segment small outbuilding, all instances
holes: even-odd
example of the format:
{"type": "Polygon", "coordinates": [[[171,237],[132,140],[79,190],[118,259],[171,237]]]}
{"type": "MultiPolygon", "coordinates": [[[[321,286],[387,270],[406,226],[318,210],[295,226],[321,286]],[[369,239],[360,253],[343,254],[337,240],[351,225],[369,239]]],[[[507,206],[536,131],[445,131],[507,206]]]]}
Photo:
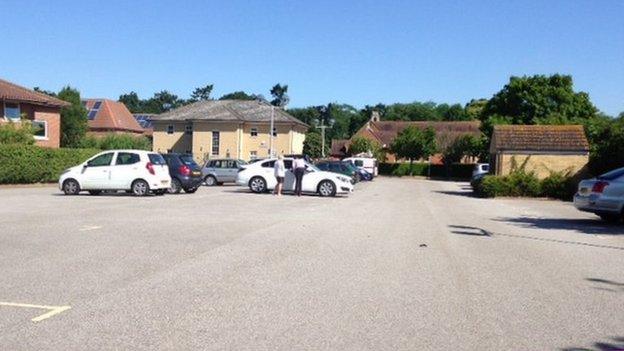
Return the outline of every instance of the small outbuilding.
{"type": "Polygon", "coordinates": [[[540,178],[545,178],[553,172],[561,172],[573,175],[584,169],[589,160],[589,145],[582,125],[499,125],[494,127],[490,148],[491,159],[491,168],[496,175],[505,175],[510,173],[514,167],[524,166],[526,171],[533,171],[540,178]]]}

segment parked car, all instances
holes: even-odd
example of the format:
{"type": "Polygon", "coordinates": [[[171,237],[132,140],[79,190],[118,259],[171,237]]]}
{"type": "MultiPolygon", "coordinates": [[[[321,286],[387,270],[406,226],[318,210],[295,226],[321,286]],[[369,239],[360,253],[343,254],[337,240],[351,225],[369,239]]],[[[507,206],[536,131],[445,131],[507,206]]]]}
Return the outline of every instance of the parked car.
{"type": "Polygon", "coordinates": [[[104,191],[111,191],[124,190],[138,196],[144,196],[151,192],[161,196],[171,185],[171,178],[165,161],[160,154],[142,150],[110,150],[99,153],[81,164],[63,171],[59,179],[59,188],[67,195],[75,195],[83,191],[87,191],[92,195],[97,195],[104,191]]]}
{"type": "Polygon", "coordinates": [[[173,194],[178,194],[183,190],[187,193],[194,193],[202,183],[203,179],[200,167],[193,159],[192,155],[188,154],[169,153],[161,155],[166,160],[171,178],[171,186],[168,191],[173,194]]]}
{"type": "Polygon", "coordinates": [[[226,182],[236,182],[236,178],[239,168],[248,164],[244,161],[235,159],[215,159],[207,161],[202,170],[203,179],[205,184],[209,186],[220,185],[226,182]]]}
{"type": "Polygon", "coordinates": [[[611,221],[621,221],[624,216],[624,168],[620,168],[591,179],[583,180],[579,183],[577,192],[574,197],[574,206],[581,211],[591,212],[599,216],[604,220],[611,221]]]}
{"type": "Polygon", "coordinates": [[[471,179],[476,179],[482,177],[487,174],[489,173],[489,167],[490,167],[488,163],[478,163],[474,166],[471,179]]]}
{"type": "Polygon", "coordinates": [[[360,181],[361,177],[358,170],[356,170],[348,166],[346,162],[338,161],[322,161],[315,164],[317,168],[323,171],[331,172],[344,175],[350,178],[353,184],[360,181]]]}
{"type": "Polygon", "coordinates": [[[368,157],[349,157],[342,160],[344,161],[348,161],[352,162],[357,167],[365,170],[373,175],[373,177],[378,176],[378,163],[377,159],[368,157]]]}
{"type": "Polygon", "coordinates": [[[345,160],[341,161],[341,162],[354,171],[358,173],[358,176],[359,180],[372,181],[373,179],[373,175],[367,171],[362,168],[358,168],[352,161],[343,161],[345,160]]]}
{"type": "MultiPolygon", "coordinates": [[[[306,162],[306,173],[303,178],[302,187],[303,192],[308,193],[316,193],[323,197],[334,196],[337,194],[347,194],[353,191],[353,186],[350,178],[343,175],[322,171],[315,166],[306,162]]],[[[250,190],[256,193],[262,193],[274,189],[277,182],[274,176],[274,164],[276,160],[274,158],[251,164],[239,170],[236,183],[241,186],[248,186],[250,190]]],[[[292,158],[285,158],[284,163],[287,170],[284,183],[284,192],[290,192],[294,191],[295,185],[295,177],[291,170],[292,166],[292,158]]]]}

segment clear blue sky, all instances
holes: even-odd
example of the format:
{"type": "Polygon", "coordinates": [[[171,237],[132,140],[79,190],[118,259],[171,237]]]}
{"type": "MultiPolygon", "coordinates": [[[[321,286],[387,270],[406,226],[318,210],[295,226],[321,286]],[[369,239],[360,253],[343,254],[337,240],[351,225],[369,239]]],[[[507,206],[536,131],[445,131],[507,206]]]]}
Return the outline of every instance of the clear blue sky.
{"type": "Polygon", "coordinates": [[[0,57],[0,77],[29,87],[36,86],[55,91],[68,84],[78,88],[84,97],[106,97],[116,99],[120,94],[135,90],[143,99],[164,88],[186,99],[194,87],[214,83],[214,97],[237,90],[268,95],[269,88],[277,82],[289,84],[291,108],[339,101],[361,107],[366,104],[420,101],[464,103],[473,98],[490,97],[506,83],[510,75],[565,73],[573,75],[576,89],[588,92],[599,109],[613,116],[624,110],[624,0],[503,1],[323,1],[115,1],[101,2],[67,1],[3,1],[1,6],[0,37],[3,47],[0,57]]]}

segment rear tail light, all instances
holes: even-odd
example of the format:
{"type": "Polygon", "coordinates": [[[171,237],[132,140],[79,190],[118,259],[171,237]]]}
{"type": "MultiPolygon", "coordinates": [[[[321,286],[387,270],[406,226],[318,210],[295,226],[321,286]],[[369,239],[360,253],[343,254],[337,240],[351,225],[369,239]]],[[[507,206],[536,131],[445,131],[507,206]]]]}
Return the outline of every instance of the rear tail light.
{"type": "Polygon", "coordinates": [[[603,193],[604,189],[609,185],[609,182],[603,181],[599,181],[595,183],[592,188],[592,192],[597,193],[603,193]]]}
{"type": "Polygon", "coordinates": [[[179,173],[184,176],[186,176],[190,175],[191,171],[189,167],[185,165],[183,165],[179,167],[179,173]]]}
{"type": "Polygon", "coordinates": [[[150,174],[155,175],[155,171],[152,163],[151,162],[147,162],[146,167],[146,168],[150,174]]]}

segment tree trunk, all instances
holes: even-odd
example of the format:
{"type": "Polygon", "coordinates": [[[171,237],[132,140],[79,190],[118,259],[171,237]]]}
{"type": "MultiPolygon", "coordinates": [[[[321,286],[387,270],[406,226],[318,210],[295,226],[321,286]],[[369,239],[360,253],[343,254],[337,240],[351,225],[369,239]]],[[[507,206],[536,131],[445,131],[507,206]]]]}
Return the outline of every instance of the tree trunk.
{"type": "Polygon", "coordinates": [[[410,158],[410,176],[413,176],[413,160],[414,159],[410,158]]]}

